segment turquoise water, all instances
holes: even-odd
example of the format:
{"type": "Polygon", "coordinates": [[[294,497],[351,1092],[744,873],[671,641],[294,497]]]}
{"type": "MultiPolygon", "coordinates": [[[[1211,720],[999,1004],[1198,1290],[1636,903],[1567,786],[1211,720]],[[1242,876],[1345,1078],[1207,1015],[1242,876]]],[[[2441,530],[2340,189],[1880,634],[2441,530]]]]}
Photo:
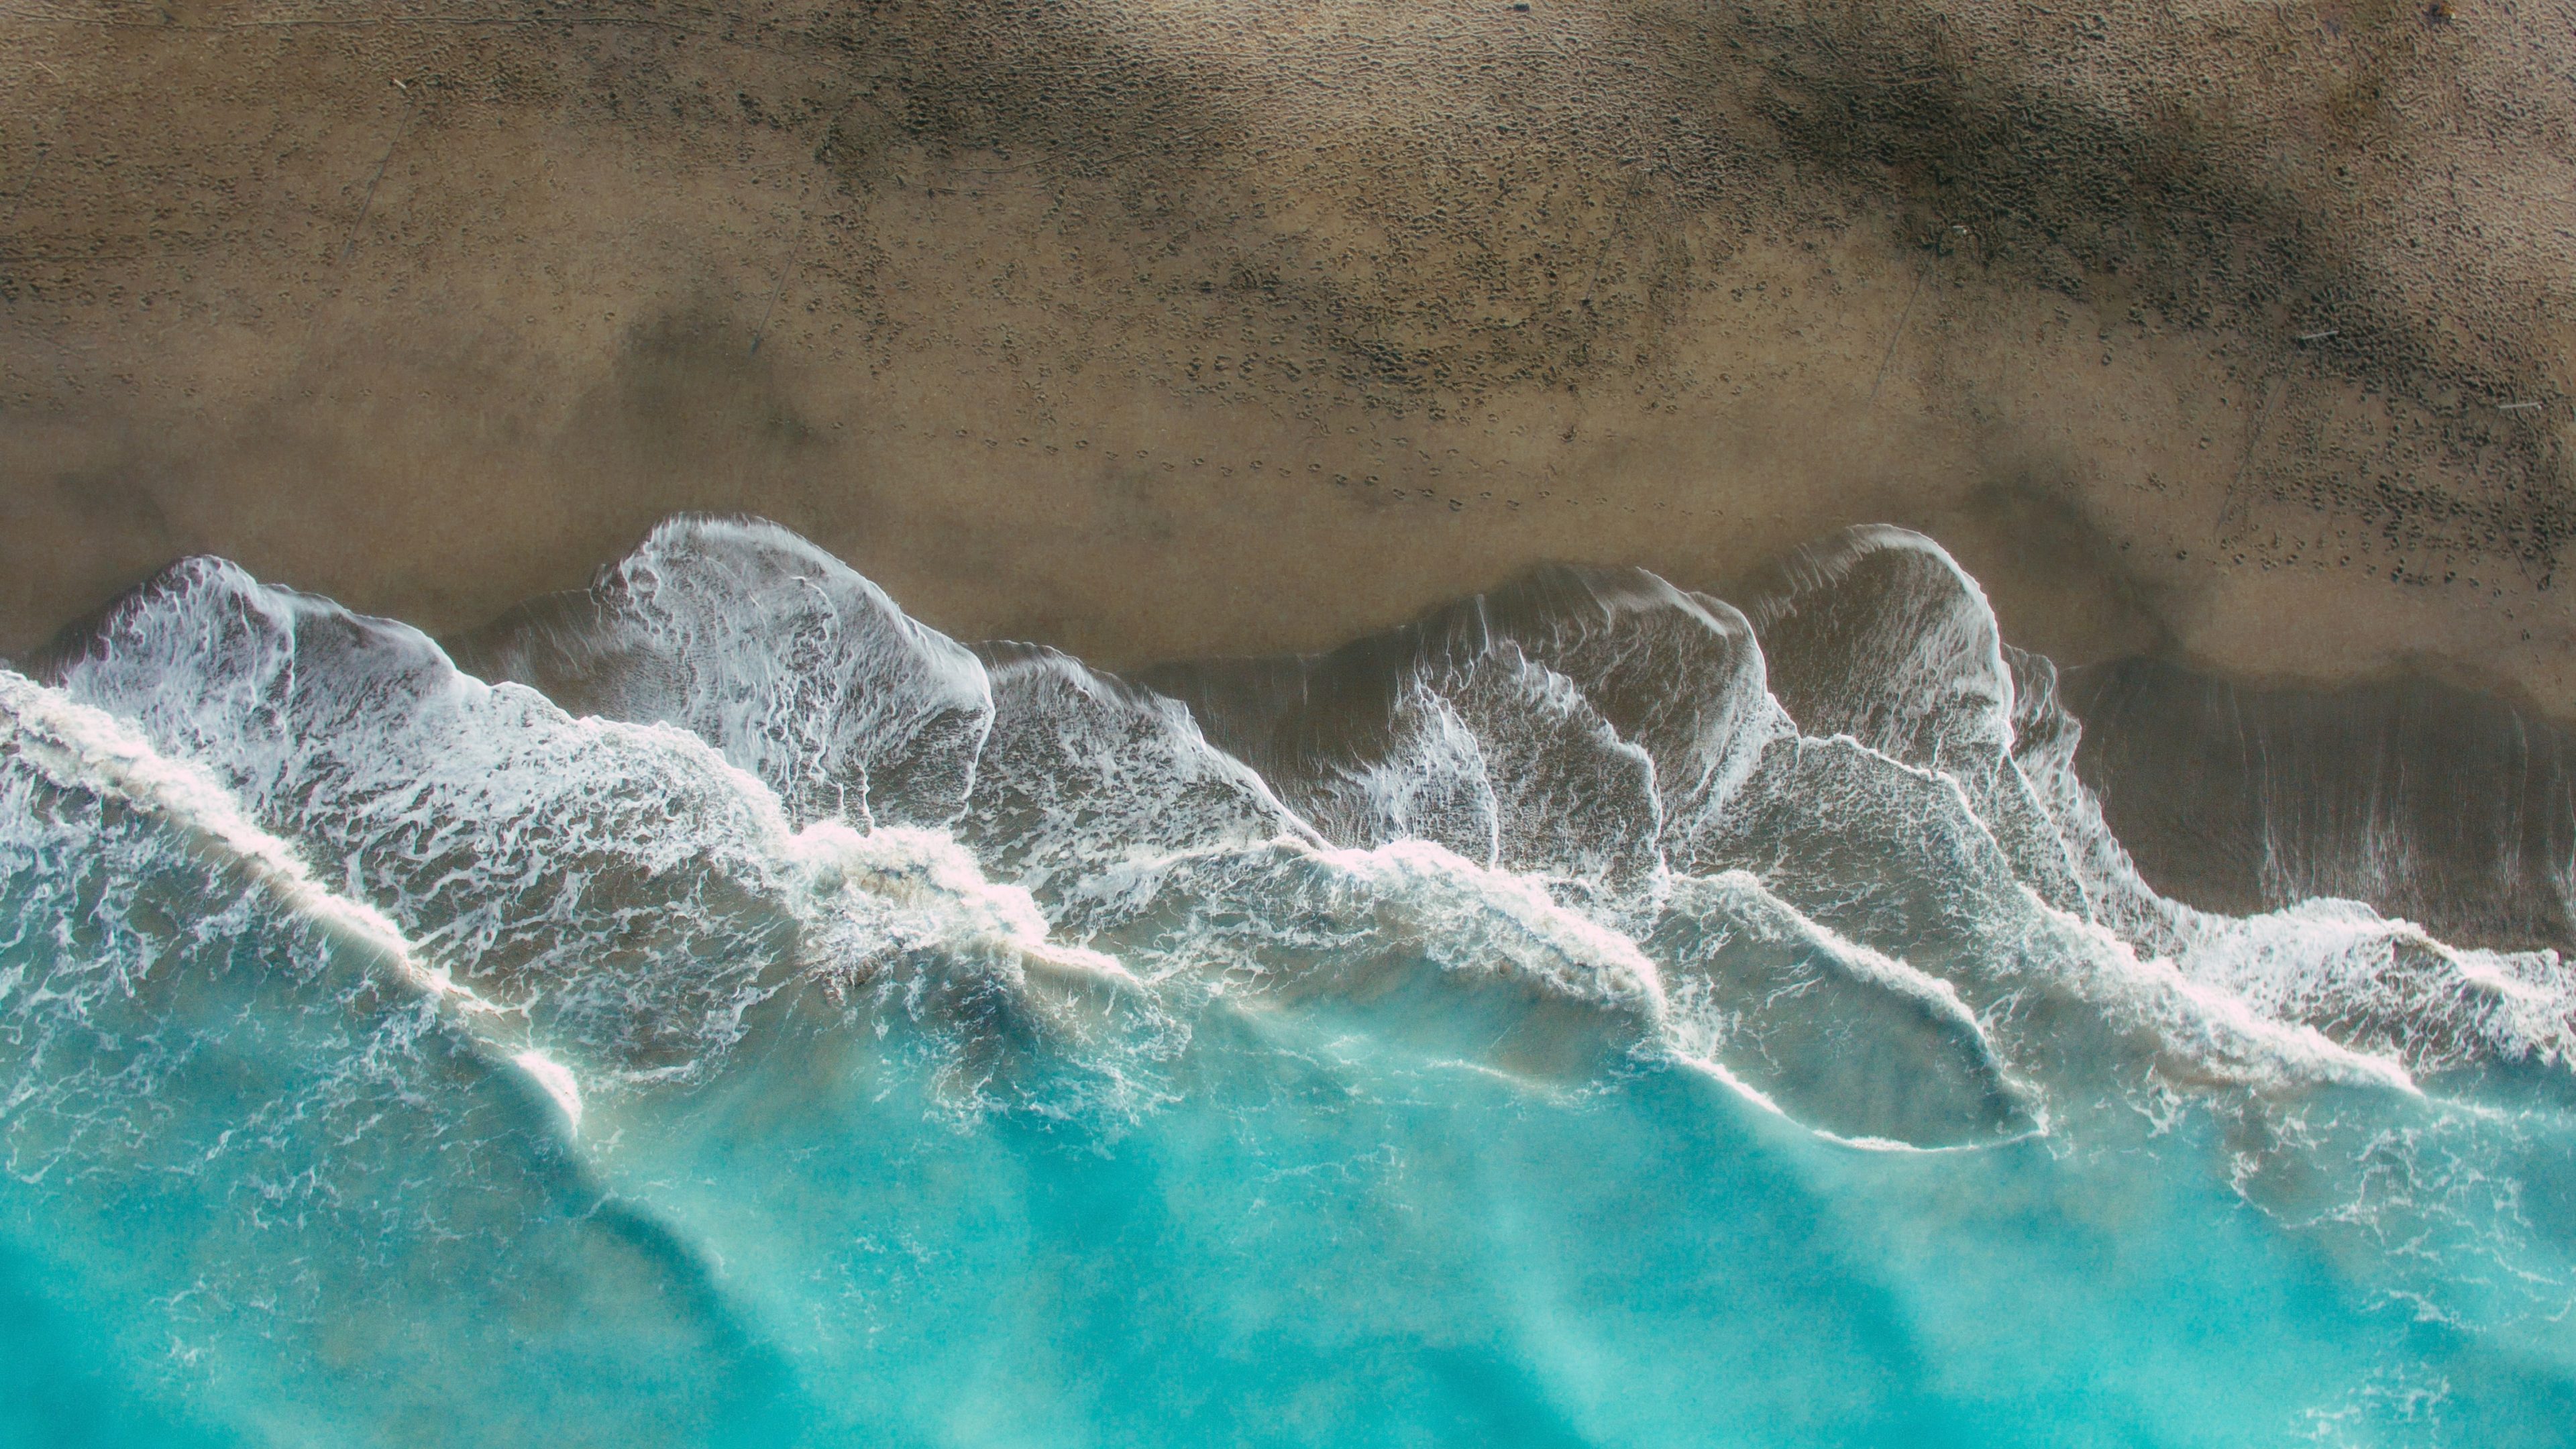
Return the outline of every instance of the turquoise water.
{"type": "Polygon", "coordinates": [[[1841,539],[1744,612],[1636,574],[1549,575],[1337,655],[1109,679],[1049,652],[947,642],[826,556],[767,526],[680,521],[601,581],[454,648],[198,561],[138,592],[82,647],[0,690],[0,1441],[12,1444],[1724,1444],[2564,1444],[2576,1439],[2576,993],[2556,956],[2457,951],[2345,902],[2232,921],[2162,901],[2137,880],[2075,780],[2046,662],[2005,648],[1973,583],[1925,541],[1881,530],[1841,539]]]}

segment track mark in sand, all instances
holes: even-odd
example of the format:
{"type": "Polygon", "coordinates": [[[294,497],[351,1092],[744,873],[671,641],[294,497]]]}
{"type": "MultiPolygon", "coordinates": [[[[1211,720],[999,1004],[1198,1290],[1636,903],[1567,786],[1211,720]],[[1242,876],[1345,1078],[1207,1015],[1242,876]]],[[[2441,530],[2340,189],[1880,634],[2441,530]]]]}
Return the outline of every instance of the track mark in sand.
{"type": "Polygon", "coordinates": [[[408,129],[408,125],[415,109],[415,99],[405,83],[398,80],[392,83],[405,97],[404,106],[395,131],[384,154],[370,176],[359,213],[353,221],[343,247],[335,260],[343,263],[353,251],[364,224],[372,210],[372,203],[382,177],[408,129]]]}
{"type": "Polygon", "coordinates": [[[1889,342],[1873,380],[1873,384],[1864,407],[1865,411],[1873,408],[1887,372],[1904,335],[1912,311],[1931,269],[1928,264],[1917,276],[1899,315],[1889,342]]]}
{"type": "Polygon", "coordinates": [[[800,253],[806,226],[805,219],[800,216],[798,227],[786,260],[753,333],[748,355],[757,357],[776,306],[791,277],[800,253]]]}
{"type": "Polygon", "coordinates": [[[2251,504],[2243,489],[2265,428],[2289,382],[2289,370],[2286,363],[2270,377],[2264,398],[2249,430],[2238,466],[2228,486],[2213,532],[2213,542],[2222,545],[2235,541],[2239,531],[2250,522],[2251,504]]]}
{"type": "MultiPolygon", "coordinates": [[[[409,123],[417,110],[417,97],[406,83],[397,79],[391,84],[404,95],[404,104],[388,146],[368,179],[359,211],[350,226],[342,247],[335,252],[328,266],[336,284],[372,212],[373,199],[392,158],[407,134],[409,123]]],[[[287,375],[290,380],[301,375],[322,328],[341,292],[337,284],[317,305],[312,322],[287,375]]]]}

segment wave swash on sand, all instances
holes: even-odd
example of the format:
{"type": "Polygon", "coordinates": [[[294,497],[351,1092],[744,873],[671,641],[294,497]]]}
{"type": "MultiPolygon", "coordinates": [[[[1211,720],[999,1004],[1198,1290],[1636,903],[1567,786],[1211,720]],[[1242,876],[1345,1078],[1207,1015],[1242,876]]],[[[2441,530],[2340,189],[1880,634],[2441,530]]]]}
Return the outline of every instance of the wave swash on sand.
{"type": "Polygon", "coordinates": [[[2567,1444],[2576,1409],[2576,977],[2555,953],[2459,949],[2346,900],[2226,917],[2163,899],[2141,879],[2080,781],[2051,663],[2005,644],[1976,582],[1920,535],[1862,528],[1811,546],[1740,607],[1634,570],[1551,569],[1328,654],[1169,666],[1121,680],[1040,646],[952,642],[825,552],[763,522],[675,518],[584,593],[539,600],[455,648],[202,558],[173,566],[0,693],[0,1441],[31,1444],[2567,1444]]]}

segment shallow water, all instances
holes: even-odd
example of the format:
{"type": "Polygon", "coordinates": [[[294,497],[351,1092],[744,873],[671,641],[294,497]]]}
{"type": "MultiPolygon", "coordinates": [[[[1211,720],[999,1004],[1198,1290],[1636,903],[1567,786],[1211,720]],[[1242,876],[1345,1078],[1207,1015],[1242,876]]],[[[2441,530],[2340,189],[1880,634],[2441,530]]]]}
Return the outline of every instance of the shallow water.
{"type": "Polygon", "coordinates": [[[1121,682],[1048,650],[953,644],[826,555],[767,525],[678,519],[584,595],[542,601],[458,649],[195,560],[136,592],[88,639],[0,688],[0,1440],[31,1444],[2566,1444],[2576,1411],[2576,981],[2555,954],[2460,951],[2348,901],[2229,919],[2162,900],[2140,880],[2070,769],[2077,737],[2046,661],[2006,647],[1975,584],[1924,539],[1865,529],[1813,549],[1743,611],[1635,572],[1554,571],[1326,657],[1180,667],[1121,682]]]}

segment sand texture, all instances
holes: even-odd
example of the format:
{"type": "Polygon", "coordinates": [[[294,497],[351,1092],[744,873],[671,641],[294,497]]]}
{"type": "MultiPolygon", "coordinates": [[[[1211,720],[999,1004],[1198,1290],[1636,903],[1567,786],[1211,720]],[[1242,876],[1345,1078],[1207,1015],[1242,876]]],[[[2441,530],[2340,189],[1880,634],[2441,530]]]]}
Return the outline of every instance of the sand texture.
{"type": "Polygon", "coordinates": [[[1044,640],[1104,662],[1328,645],[1549,560],[1634,564],[1707,588],[1838,524],[1885,519],[1934,533],[1990,588],[2012,639],[2077,664],[2145,651],[2238,675],[2330,682],[2412,665],[2576,715],[2576,623],[2557,573],[2576,528],[2568,453],[2576,302],[2576,5],[2539,3],[1662,3],[1201,3],[603,4],[13,0],[0,14],[0,652],[25,651],[175,555],[213,550],[270,577],[450,632],[586,576],[675,509],[754,511],[817,539],[952,634],[1044,640]]]}

